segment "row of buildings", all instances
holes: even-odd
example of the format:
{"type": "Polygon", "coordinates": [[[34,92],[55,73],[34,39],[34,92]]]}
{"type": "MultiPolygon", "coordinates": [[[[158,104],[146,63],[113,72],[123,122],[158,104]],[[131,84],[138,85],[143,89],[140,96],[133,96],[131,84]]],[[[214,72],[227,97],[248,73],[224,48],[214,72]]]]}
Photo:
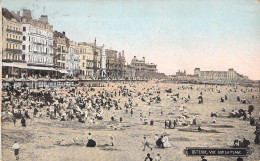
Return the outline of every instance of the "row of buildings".
{"type": "Polygon", "coordinates": [[[200,68],[195,68],[194,71],[194,76],[201,79],[212,80],[239,80],[248,79],[248,77],[238,73],[232,68],[230,68],[226,71],[201,71],[200,68]]]}
{"type": "Polygon", "coordinates": [[[53,78],[70,77],[86,79],[91,79],[108,78],[112,79],[125,78],[153,78],[165,75],[157,72],[156,65],[145,62],[145,58],[138,60],[135,56],[132,60],[130,64],[126,64],[125,55],[124,51],[119,52],[111,49],[105,49],[104,43],[102,46],[97,45],[96,38],[93,43],[79,42],[77,43],[69,39],[64,32],[53,31],[53,26],[49,24],[47,15],[43,15],[38,19],[33,19],[32,16],[31,11],[24,9],[22,14],[9,11],[3,7],[2,12],[2,20],[3,24],[2,31],[2,41],[3,45],[2,52],[3,53],[2,60],[3,77],[10,77],[25,78],[30,77],[35,78],[46,77],[53,78]]]}
{"type": "Polygon", "coordinates": [[[219,82],[219,83],[228,82],[236,82],[249,81],[248,77],[238,73],[232,68],[231,68],[226,71],[212,71],[214,70],[208,71],[201,71],[200,68],[195,68],[194,70],[194,74],[187,74],[185,70],[184,71],[180,71],[180,70],[174,75],[170,75],[168,76],[168,80],[174,81],[199,82],[212,82],[212,81],[216,83],[219,82]]]}

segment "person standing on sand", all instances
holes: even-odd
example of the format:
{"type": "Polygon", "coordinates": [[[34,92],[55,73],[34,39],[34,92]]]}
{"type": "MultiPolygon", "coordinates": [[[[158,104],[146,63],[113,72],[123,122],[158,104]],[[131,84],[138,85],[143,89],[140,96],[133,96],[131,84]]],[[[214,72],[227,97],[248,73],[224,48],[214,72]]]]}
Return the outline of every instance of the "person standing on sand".
{"type": "Polygon", "coordinates": [[[14,154],[16,158],[16,160],[19,160],[19,151],[20,147],[18,143],[17,142],[16,140],[15,143],[12,148],[12,149],[14,152],[14,154]]]}
{"type": "Polygon", "coordinates": [[[152,149],[149,144],[149,143],[146,139],[146,137],[144,137],[143,146],[144,146],[143,151],[145,151],[145,149],[146,146],[151,149],[149,150],[153,150],[152,149]]]}
{"type": "Polygon", "coordinates": [[[25,127],[26,127],[26,121],[24,117],[22,117],[21,122],[22,126],[25,127]]]}
{"type": "Polygon", "coordinates": [[[114,146],[114,140],[113,136],[110,136],[111,142],[111,146],[114,146]]]}
{"type": "Polygon", "coordinates": [[[153,161],[153,158],[151,158],[149,153],[148,153],[144,161],[153,161]]]}
{"type": "Polygon", "coordinates": [[[157,154],[155,161],[161,161],[161,157],[160,154],[157,154]]]}
{"type": "Polygon", "coordinates": [[[16,117],[14,115],[12,118],[14,125],[15,127],[16,121],[16,117]]]}

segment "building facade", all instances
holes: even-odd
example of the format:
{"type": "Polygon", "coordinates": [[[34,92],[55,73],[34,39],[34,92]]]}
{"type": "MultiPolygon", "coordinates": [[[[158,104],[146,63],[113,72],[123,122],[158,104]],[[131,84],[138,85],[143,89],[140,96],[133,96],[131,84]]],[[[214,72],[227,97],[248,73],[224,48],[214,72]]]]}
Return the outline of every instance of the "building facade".
{"type": "MultiPolygon", "coordinates": [[[[95,43],[91,43],[81,42],[79,44],[78,42],[79,54],[79,66],[80,74],[81,78],[93,78],[94,74],[94,51],[95,43]]],[[[97,60],[97,58],[95,55],[95,60],[97,60]]]]}
{"type": "Polygon", "coordinates": [[[31,15],[31,11],[27,10],[23,10],[23,17],[21,18],[22,22],[23,32],[23,38],[22,49],[24,56],[25,54],[25,59],[29,67],[30,66],[52,67],[53,67],[53,58],[54,54],[53,47],[53,35],[52,26],[48,24],[48,18],[46,15],[42,15],[40,19],[36,20],[32,19],[31,15]]]}
{"type": "Polygon", "coordinates": [[[19,18],[14,17],[14,15],[6,9],[4,7],[2,10],[2,51],[3,72],[2,76],[6,78],[8,74],[11,75],[17,75],[17,76],[21,74],[21,69],[20,67],[26,66],[25,56],[22,52],[22,23],[21,23],[19,18]],[[12,67],[17,67],[15,68],[12,67]]]}
{"type": "Polygon", "coordinates": [[[164,74],[160,73],[157,72],[157,65],[153,63],[146,63],[145,61],[145,57],[144,57],[141,59],[140,60],[136,58],[136,56],[135,55],[131,62],[131,64],[134,68],[135,67],[136,72],[135,73],[135,77],[136,75],[137,79],[149,79],[158,78],[158,79],[162,77],[162,76],[166,76],[164,74]]]}
{"type": "Polygon", "coordinates": [[[125,67],[126,71],[125,74],[125,78],[128,79],[135,79],[136,77],[136,68],[132,65],[128,65],[128,63],[125,67]]]}
{"type": "Polygon", "coordinates": [[[201,71],[200,68],[195,68],[194,73],[194,75],[198,78],[206,79],[219,80],[232,80],[245,79],[243,78],[247,79],[247,77],[240,74],[233,70],[235,69],[231,68],[227,71],[201,71]]]}
{"type": "Polygon", "coordinates": [[[61,75],[65,75],[68,74],[67,70],[69,65],[68,64],[69,46],[70,46],[69,41],[69,39],[65,36],[65,32],[60,33],[62,32],[55,31],[54,34],[54,58],[53,60],[55,68],[61,75]]]}
{"type": "Polygon", "coordinates": [[[106,57],[106,76],[110,78],[110,79],[114,79],[123,78],[125,77],[125,62],[124,51],[118,53],[118,51],[110,49],[106,49],[105,51],[106,57]]]}
{"type": "Polygon", "coordinates": [[[70,45],[69,48],[69,52],[67,58],[67,65],[66,69],[67,69],[69,75],[72,76],[77,76],[79,73],[79,56],[78,47],[77,43],[70,41],[69,44],[70,45]]]}

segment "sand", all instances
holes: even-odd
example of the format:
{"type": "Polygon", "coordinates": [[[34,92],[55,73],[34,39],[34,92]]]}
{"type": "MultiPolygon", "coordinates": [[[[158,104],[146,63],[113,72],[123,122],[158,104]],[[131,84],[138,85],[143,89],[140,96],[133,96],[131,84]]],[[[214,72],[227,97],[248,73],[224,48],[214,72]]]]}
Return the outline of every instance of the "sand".
{"type": "MultiPolygon", "coordinates": [[[[22,127],[19,120],[17,120],[16,128],[11,121],[2,121],[2,153],[4,161],[16,160],[11,148],[16,139],[21,147],[20,154],[20,160],[29,161],[114,161],[142,161],[149,152],[153,158],[160,152],[163,161],[189,161],[200,160],[200,157],[187,157],[182,151],[187,147],[220,147],[227,148],[232,146],[236,137],[249,139],[251,143],[249,146],[254,152],[243,160],[250,161],[256,161],[260,159],[260,145],[256,145],[254,142],[255,135],[253,134],[255,130],[255,126],[250,126],[248,121],[242,121],[237,118],[217,117],[217,123],[213,125],[210,115],[211,112],[217,112],[224,116],[230,111],[235,108],[240,109],[247,109],[249,104],[242,104],[236,100],[237,96],[248,98],[254,95],[258,97],[251,102],[255,107],[253,115],[259,117],[260,109],[259,99],[259,88],[254,88],[252,92],[243,93],[239,91],[235,93],[227,90],[232,87],[225,86],[217,87],[222,92],[203,91],[204,104],[198,104],[198,97],[201,90],[197,91],[197,87],[204,88],[208,88],[212,86],[197,85],[193,85],[194,90],[176,89],[182,84],[174,84],[166,83],[157,84],[152,82],[136,85],[137,92],[143,92],[142,88],[159,87],[161,92],[160,96],[162,100],[160,103],[149,106],[146,102],[142,102],[136,96],[133,102],[139,106],[134,106],[134,115],[126,114],[124,109],[115,111],[118,121],[120,116],[124,117],[122,123],[111,123],[110,118],[112,111],[105,111],[105,118],[101,121],[97,120],[95,124],[87,123],[80,123],[75,120],[71,121],[62,122],[44,117],[40,118],[35,118],[33,123],[27,119],[27,128],[22,127]],[[174,103],[171,94],[167,94],[164,90],[169,88],[173,88],[173,94],[178,93],[183,97],[191,96],[191,101],[183,105],[187,107],[188,114],[197,114],[197,121],[201,126],[204,131],[200,132],[196,132],[197,126],[176,127],[175,129],[164,129],[164,123],[165,119],[172,119],[182,114],[177,107],[174,112],[172,108],[174,103]],[[167,133],[172,147],[163,149],[153,148],[152,152],[148,147],[146,151],[142,151],[142,144],[144,134],[153,147],[155,146],[154,135],[167,133]],[[93,139],[97,141],[97,147],[91,148],[85,147],[87,140],[87,133],[92,132],[93,139]],[[148,117],[148,121],[153,117],[155,126],[143,125],[139,117],[141,112],[148,117]],[[110,143],[110,138],[111,134],[114,138],[115,147],[105,145],[110,143]],[[220,98],[226,94],[228,98],[224,103],[220,103],[220,98]],[[78,137],[79,145],[73,144],[73,137],[78,137]],[[67,145],[62,147],[58,144],[63,138],[67,145]],[[150,117],[147,115],[150,107],[152,112],[150,117]],[[225,108],[227,112],[221,112],[221,108],[225,108]],[[163,108],[163,117],[159,112],[163,108]]],[[[236,158],[206,156],[207,160],[222,161],[227,161],[236,160],[236,158]]],[[[108,91],[119,85],[110,83],[110,87],[105,87],[108,91]]],[[[121,102],[125,102],[126,98],[120,96],[121,102]]],[[[95,93],[103,88],[97,87],[95,93]]],[[[125,84],[120,84],[128,86],[131,89],[135,89],[125,84]]],[[[181,103],[175,103],[176,107],[181,103]]],[[[245,89],[244,86],[239,88],[245,89]]],[[[134,92],[134,96],[138,94],[134,92]]]]}

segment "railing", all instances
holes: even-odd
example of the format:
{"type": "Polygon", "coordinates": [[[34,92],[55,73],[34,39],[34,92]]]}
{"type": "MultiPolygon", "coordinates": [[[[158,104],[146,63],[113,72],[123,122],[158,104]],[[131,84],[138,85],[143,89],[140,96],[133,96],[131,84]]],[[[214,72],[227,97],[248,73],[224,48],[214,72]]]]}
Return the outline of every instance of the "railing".
{"type": "Polygon", "coordinates": [[[22,41],[20,40],[12,39],[8,38],[5,40],[15,42],[22,43],[22,41]]]}
{"type": "Polygon", "coordinates": [[[14,53],[22,53],[22,50],[14,49],[8,49],[4,50],[6,51],[14,53]]]}
{"type": "Polygon", "coordinates": [[[27,61],[23,60],[19,60],[7,59],[2,59],[2,62],[20,62],[25,63],[27,61]]]}
{"type": "Polygon", "coordinates": [[[45,45],[43,43],[35,42],[32,43],[39,45],[45,45]]]}
{"type": "Polygon", "coordinates": [[[48,54],[44,52],[33,51],[33,53],[40,54],[48,54]]]}
{"type": "Polygon", "coordinates": [[[15,33],[22,34],[22,32],[14,30],[8,29],[6,29],[6,31],[15,33]]]}

